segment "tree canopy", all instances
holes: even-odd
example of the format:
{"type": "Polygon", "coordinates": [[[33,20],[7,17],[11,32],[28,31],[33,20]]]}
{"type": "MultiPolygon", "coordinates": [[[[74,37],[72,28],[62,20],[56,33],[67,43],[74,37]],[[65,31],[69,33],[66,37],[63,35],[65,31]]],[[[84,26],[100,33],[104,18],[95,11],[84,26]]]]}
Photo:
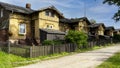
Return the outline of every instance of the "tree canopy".
{"type": "Polygon", "coordinates": [[[120,0],[104,0],[103,3],[105,4],[106,3],[110,5],[114,5],[118,7],[118,11],[114,14],[113,18],[116,22],[120,21],[120,0]]]}

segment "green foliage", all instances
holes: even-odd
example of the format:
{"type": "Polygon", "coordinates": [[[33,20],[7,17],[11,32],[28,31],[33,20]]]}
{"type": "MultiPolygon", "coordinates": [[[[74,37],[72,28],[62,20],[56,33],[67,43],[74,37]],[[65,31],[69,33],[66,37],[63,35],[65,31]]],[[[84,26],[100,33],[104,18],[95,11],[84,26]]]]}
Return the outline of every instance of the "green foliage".
{"type": "Polygon", "coordinates": [[[42,44],[45,45],[58,45],[62,44],[62,41],[58,40],[45,40],[45,42],[44,40],[42,44]]]}
{"type": "Polygon", "coordinates": [[[96,24],[96,20],[92,19],[89,21],[93,24],[96,24]]]}
{"type": "Polygon", "coordinates": [[[96,68],[120,68],[120,52],[118,53],[117,53],[113,56],[108,59],[103,63],[96,68]]]}
{"type": "Polygon", "coordinates": [[[83,45],[86,45],[87,44],[87,40],[88,38],[87,34],[83,33],[85,32],[80,31],[76,31],[70,30],[66,36],[65,37],[66,41],[70,43],[74,43],[78,45],[78,49],[79,48],[83,45]]]}
{"type": "MultiPolygon", "coordinates": [[[[104,0],[103,4],[104,3],[105,4],[106,3],[110,5],[114,5],[119,7],[117,8],[120,8],[120,0],[104,0]]],[[[114,14],[113,18],[116,22],[120,20],[120,9],[118,9],[118,11],[114,14]]]]}
{"type": "Polygon", "coordinates": [[[114,43],[115,42],[120,42],[120,35],[116,34],[113,36],[114,43]]]}

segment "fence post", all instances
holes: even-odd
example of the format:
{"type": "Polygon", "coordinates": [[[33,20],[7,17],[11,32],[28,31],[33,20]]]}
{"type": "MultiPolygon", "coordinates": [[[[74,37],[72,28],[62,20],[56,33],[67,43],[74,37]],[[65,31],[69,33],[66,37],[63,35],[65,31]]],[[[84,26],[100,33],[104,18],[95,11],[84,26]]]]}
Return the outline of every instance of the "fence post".
{"type": "Polygon", "coordinates": [[[8,41],[8,53],[10,53],[10,41],[8,41]]]}
{"type": "Polygon", "coordinates": [[[30,54],[30,58],[32,58],[32,48],[31,46],[29,50],[30,54]]]}
{"type": "Polygon", "coordinates": [[[53,46],[53,55],[54,53],[54,44],[53,46]]]}

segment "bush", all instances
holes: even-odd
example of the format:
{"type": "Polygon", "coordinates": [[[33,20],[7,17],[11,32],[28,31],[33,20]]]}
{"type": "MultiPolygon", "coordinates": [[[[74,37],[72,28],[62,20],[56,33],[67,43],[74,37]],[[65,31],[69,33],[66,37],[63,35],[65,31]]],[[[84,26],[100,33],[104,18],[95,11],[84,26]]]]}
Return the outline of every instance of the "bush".
{"type": "Polygon", "coordinates": [[[88,38],[87,34],[83,33],[85,32],[80,31],[76,31],[70,30],[66,36],[65,35],[65,40],[70,43],[74,43],[78,45],[78,49],[79,48],[82,46],[87,44],[87,40],[88,38]]]}
{"type": "Polygon", "coordinates": [[[62,41],[58,40],[45,40],[45,42],[44,40],[42,44],[45,45],[58,45],[62,44],[62,41]]]}
{"type": "Polygon", "coordinates": [[[116,34],[113,36],[114,43],[115,42],[120,42],[120,35],[116,34]]]}

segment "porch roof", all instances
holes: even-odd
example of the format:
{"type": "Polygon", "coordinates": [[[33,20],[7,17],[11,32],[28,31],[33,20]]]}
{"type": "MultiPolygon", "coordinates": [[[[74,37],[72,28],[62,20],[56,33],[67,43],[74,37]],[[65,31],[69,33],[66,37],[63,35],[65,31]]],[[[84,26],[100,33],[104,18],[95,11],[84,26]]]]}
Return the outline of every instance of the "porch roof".
{"type": "Polygon", "coordinates": [[[52,34],[66,34],[66,33],[58,30],[48,29],[39,29],[47,33],[52,34]]]}

